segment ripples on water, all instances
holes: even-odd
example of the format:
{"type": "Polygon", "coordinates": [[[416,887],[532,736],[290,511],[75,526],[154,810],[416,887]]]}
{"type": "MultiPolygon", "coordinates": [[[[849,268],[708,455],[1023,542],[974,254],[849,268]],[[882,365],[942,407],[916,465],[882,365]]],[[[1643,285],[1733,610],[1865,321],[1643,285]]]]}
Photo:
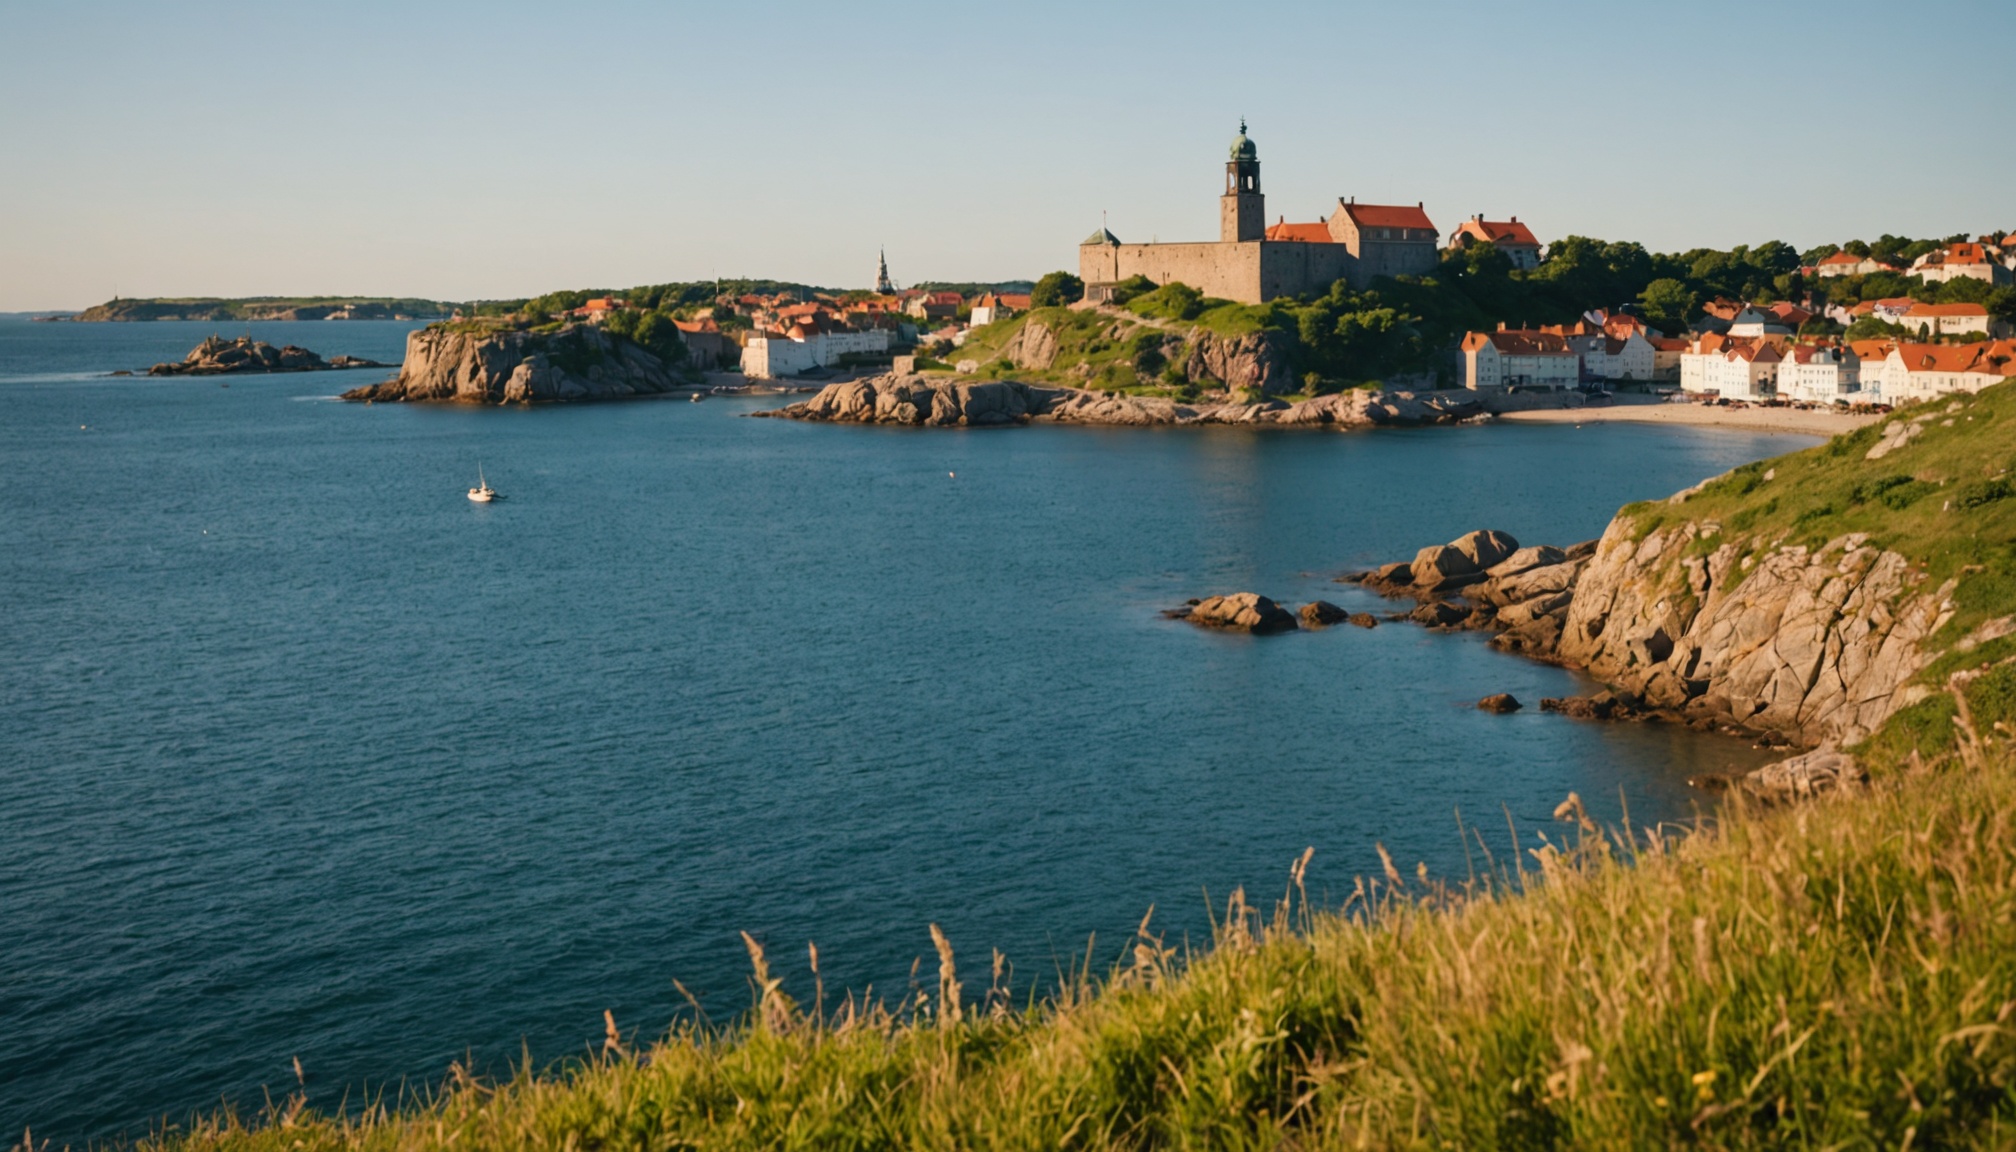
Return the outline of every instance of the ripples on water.
{"type": "MultiPolygon", "coordinates": [[[[212,325],[0,326],[0,897],[9,937],[0,954],[0,1128],[76,1142],[289,1086],[298,1054],[318,1104],[403,1078],[429,1082],[468,1050],[494,1071],[526,1044],[542,1062],[584,1050],[608,1007],[626,1028],[659,1031],[678,1009],[677,977],[724,1017],[746,1002],[744,928],[789,967],[816,940],[829,984],[900,994],[937,921],[975,970],[1000,946],[1025,980],[1044,977],[1097,934],[1103,964],[1151,904],[1172,937],[1206,935],[1205,902],[1241,885],[1272,893],[1303,846],[1317,847],[1311,885],[1336,899],[1384,841],[1401,863],[1462,875],[1457,811],[1504,853],[1506,817],[1535,828],[1569,789],[1640,824],[1689,814],[1688,774],[1756,761],[1746,745],[1667,729],[1476,713],[1476,698],[1507,689],[1526,702],[1587,687],[1568,674],[1404,625],[1256,639],[1204,633],[1156,615],[1191,596],[1245,589],[1386,610],[1330,576],[1486,525],[1562,545],[1598,534],[1615,507],[1805,443],[1793,437],[1619,425],[1496,427],[1346,434],[1228,429],[912,431],[735,419],[755,402],[639,403],[526,411],[322,403],[377,372],[154,382],[90,374],[178,357],[212,325]],[[485,508],[463,498],[479,463],[508,500],[485,508]]],[[[258,338],[396,360],[406,325],[252,325],[258,338]]]]}

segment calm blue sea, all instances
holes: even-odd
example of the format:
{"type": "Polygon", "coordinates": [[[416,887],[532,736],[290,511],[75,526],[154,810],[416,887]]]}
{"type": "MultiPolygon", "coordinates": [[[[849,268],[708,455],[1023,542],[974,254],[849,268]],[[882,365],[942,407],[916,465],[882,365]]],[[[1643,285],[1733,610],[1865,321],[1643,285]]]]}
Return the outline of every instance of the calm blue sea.
{"type": "MultiPolygon", "coordinates": [[[[1458,812],[1505,855],[1508,817],[1531,839],[1567,791],[1640,824],[1690,815],[1689,773],[1758,762],[1746,744],[1662,728],[1579,724],[1529,708],[1539,697],[1587,689],[1573,675],[1399,624],[1257,639],[1206,633],[1156,615],[1192,596],[1240,590],[1386,610],[1331,576],[1484,526],[1563,545],[1599,534],[1613,509],[1805,442],[1782,436],[1626,426],[1489,427],[1349,434],[1226,429],[917,431],[741,419],[758,401],[643,402],[530,410],[339,404],[331,396],[382,371],[172,381],[103,376],[181,356],[215,324],[6,324],[0,333],[0,1130],[78,1143],[289,1090],[298,1056],[317,1104],[438,1079],[465,1052],[495,1072],[526,1047],[543,1063],[599,1042],[605,1008],[627,1029],[660,1032],[679,1010],[678,978],[723,1018],[747,1004],[743,929],[800,976],[807,942],[817,942],[828,984],[902,996],[936,921],[977,975],[998,946],[1026,984],[1087,951],[1103,966],[1150,906],[1172,939],[1207,937],[1206,907],[1241,885],[1273,899],[1295,854],[1313,844],[1312,886],[1336,900],[1387,844],[1402,867],[1464,875],[1458,812]],[[509,499],[485,508],[464,499],[479,467],[509,499]],[[1471,707],[1498,690],[1530,703],[1508,718],[1471,707]]],[[[407,324],[251,324],[257,338],[396,361],[407,324]]]]}

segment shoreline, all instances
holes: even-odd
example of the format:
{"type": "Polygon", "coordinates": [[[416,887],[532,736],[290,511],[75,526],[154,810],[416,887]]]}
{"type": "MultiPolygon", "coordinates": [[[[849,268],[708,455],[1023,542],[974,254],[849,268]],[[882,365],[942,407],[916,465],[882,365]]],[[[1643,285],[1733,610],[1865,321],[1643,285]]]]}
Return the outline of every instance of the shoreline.
{"type": "Polygon", "coordinates": [[[1730,408],[1698,404],[1661,402],[1603,407],[1538,408],[1498,413],[1496,420],[1533,423],[1576,424],[1624,422],[1799,434],[1824,439],[1859,429],[1882,419],[1881,415],[1865,415],[1785,408],[1730,408]]]}

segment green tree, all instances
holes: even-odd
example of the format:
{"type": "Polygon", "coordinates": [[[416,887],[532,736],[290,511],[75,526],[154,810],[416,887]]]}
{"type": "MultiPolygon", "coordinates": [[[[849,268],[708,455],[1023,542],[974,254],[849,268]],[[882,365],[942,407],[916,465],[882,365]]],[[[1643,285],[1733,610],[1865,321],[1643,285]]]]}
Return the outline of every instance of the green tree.
{"type": "Polygon", "coordinates": [[[1991,315],[2005,324],[2016,325],[2016,287],[2004,286],[1993,289],[1983,302],[1988,309],[1991,315]]]}
{"type": "Polygon", "coordinates": [[[1890,338],[1895,339],[1910,335],[1902,325],[1888,322],[1872,314],[1858,319],[1845,330],[1844,339],[1851,341],[1890,338]]]}
{"type": "Polygon", "coordinates": [[[1031,302],[1033,307],[1054,307],[1068,305],[1082,299],[1084,292],[1084,283],[1078,276],[1062,270],[1046,274],[1037,281],[1031,293],[1031,302]]]}
{"type": "Polygon", "coordinates": [[[1649,321],[1670,334],[1680,332],[1696,314],[1700,303],[1700,296],[1679,279],[1663,278],[1651,282],[1637,297],[1649,321]]]}

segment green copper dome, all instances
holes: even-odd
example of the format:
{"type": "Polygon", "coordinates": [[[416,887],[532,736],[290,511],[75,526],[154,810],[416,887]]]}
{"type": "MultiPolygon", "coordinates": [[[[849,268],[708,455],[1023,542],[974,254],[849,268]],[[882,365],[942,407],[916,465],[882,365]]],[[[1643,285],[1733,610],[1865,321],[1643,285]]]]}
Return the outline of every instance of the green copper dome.
{"type": "Polygon", "coordinates": [[[1233,141],[1230,148],[1230,158],[1235,161],[1257,161],[1257,149],[1253,141],[1246,136],[1246,124],[1242,117],[1239,134],[1233,141]]]}

